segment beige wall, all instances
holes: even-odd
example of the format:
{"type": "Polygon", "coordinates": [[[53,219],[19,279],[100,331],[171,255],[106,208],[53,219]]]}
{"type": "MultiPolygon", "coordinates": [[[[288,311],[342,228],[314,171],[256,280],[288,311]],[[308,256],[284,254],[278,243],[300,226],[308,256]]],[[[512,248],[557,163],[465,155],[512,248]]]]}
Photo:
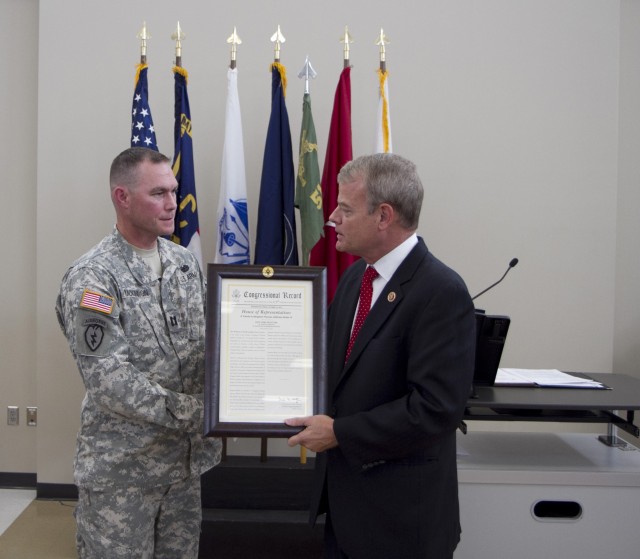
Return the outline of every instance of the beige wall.
{"type": "Polygon", "coordinates": [[[640,290],[640,250],[638,244],[640,237],[640,3],[636,0],[625,0],[622,4],[621,20],[620,85],[619,153],[617,203],[617,245],[615,299],[615,318],[613,336],[613,369],[620,372],[627,371],[640,376],[640,290]]]}
{"type": "MultiPolygon", "coordinates": [[[[189,72],[200,222],[206,261],[213,257],[226,87],[227,39],[235,24],[244,43],[239,48],[239,84],[244,127],[251,226],[255,235],[258,189],[269,106],[271,46],[269,39],[279,23],[287,39],[281,54],[289,74],[288,103],[294,144],[297,150],[303,82],[295,77],[308,53],[319,75],[310,85],[322,163],[333,97],[342,62],[340,37],[347,24],[356,42],[352,45],[353,144],[356,155],[372,150],[376,104],[377,36],[382,25],[390,39],[388,59],[394,150],[418,162],[427,189],[420,231],[433,251],[462,274],[474,294],[498,278],[513,256],[521,261],[501,286],[477,301],[488,312],[510,314],[513,321],[503,365],[637,374],[640,303],[636,294],[640,270],[636,240],[640,237],[638,188],[640,29],[638,1],[564,0],[430,0],[393,5],[378,0],[326,1],[316,6],[292,1],[244,1],[229,5],[201,0],[178,4],[172,1],[0,0],[0,43],[14,58],[2,57],[0,152],[5,172],[5,241],[2,245],[0,371],[0,472],[37,472],[40,483],[70,483],[74,441],[83,389],[52,310],[63,269],[112,228],[113,215],[106,191],[110,159],[128,143],[133,75],[138,56],[137,33],[145,19],[150,30],[149,77],[151,104],[161,151],[173,154],[172,32],[178,19],[185,33],[183,64],[189,72]],[[5,426],[6,405],[21,405],[23,423],[18,427],[5,426]],[[24,407],[37,403],[40,423],[33,429],[24,425],[24,407]]],[[[281,440],[272,447],[284,452],[281,440]]]]}
{"type": "Polygon", "coordinates": [[[37,178],[36,173],[37,141],[38,1],[0,0],[0,50],[4,53],[0,62],[0,166],[3,176],[1,191],[3,206],[2,217],[3,241],[0,245],[0,259],[2,266],[0,285],[0,472],[36,472],[37,427],[25,427],[25,407],[37,405],[36,354],[37,350],[36,311],[37,294],[36,283],[36,208],[37,178]],[[6,410],[9,405],[20,406],[20,426],[7,427],[6,410]]]}

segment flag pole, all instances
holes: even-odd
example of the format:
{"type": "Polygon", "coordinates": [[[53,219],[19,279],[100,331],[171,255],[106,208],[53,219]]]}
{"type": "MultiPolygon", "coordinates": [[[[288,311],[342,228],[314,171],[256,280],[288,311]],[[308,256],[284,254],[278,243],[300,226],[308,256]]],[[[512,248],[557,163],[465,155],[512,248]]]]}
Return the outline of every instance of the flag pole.
{"type": "Polygon", "coordinates": [[[344,46],[343,49],[343,67],[347,69],[350,65],[350,49],[349,45],[354,42],[353,41],[350,34],[348,30],[348,26],[345,26],[345,31],[343,36],[340,42],[342,42],[344,46]]]}
{"type": "Polygon", "coordinates": [[[392,151],[391,142],[391,135],[389,115],[388,88],[387,82],[388,76],[386,65],[386,45],[390,42],[384,33],[383,28],[380,28],[380,33],[375,44],[379,47],[379,69],[377,70],[379,81],[379,100],[378,119],[380,119],[378,133],[376,141],[376,151],[387,153],[392,151]]]}
{"type": "Polygon", "coordinates": [[[242,44],[242,41],[237,34],[236,27],[234,26],[233,32],[226,42],[231,45],[230,63],[229,67],[234,70],[237,66],[237,45],[242,44]]]}
{"type": "Polygon", "coordinates": [[[147,31],[146,22],[143,21],[143,26],[137,36],[140,40],[140,64],[144,66],[147,62],[147,40],[151,38],[147,31]]]}
{"type": "Polygon", "coordinates": [[[310,79],[314,79],[317,75],[317,73],[312,66],[309,59],[308,54],[305,59],[304,66],[298,74],[298,78],[305,79],[305,89],[303,93],[308,94],[310,93],[309,87],[309,83],[310,79]]]}
{"type": "Polygon", "coordinates": [[[175,67],[181,67],[181,49],[182,51],[181,43],[185,36],[180,27],[179,21],[178,20],[176,31],[171,35],[171,39],[175,41],[175,67]]]}
{"type": "MultiPolygon", "coordinates": [[[[309,56],[307,54],[304,65],[300,72],[299,71],[298,77],[305,80],[305,89],[304,91],[305,95],[309,95],[310,92],[309,87],[309,81],[317,76],[317,72],[313,68],[309,60],[309,56]]],[[[307,450],[304,446],[300,446],[300,464],[307,464],[307,450]]],[[[308,255],[306,256],[307,260],[308,260],[308,255]]]]}
{"type": "Polygon", "coordinates": [[[274,62],[279,64],[280,60],[280,47],[282,43],[286,42],[286,38],[281,33],[280,25],[278,25],[277,30],[272,36],[270,40],[275,43],[274,54],[274,62]]]}
{"type": "MultiPolygon", "coordinates": [[[[236,27],[234,26],[233,32],[227,40],[227,44],[231,44],[230,64],[229,67],[234,70],[237,66],[237,45],[242,43],[241,39],[238,37],[236,27]]],[[[227,442],[227,438],[223,436],[223,440],[224,458],[226,459],[227,442]]]]}
{"type": "Polygon", "coordinates": [[[379,46],[380,66],[381,72],[386,73],[386,50],[385,46],[390,43],[384,33],[383,28],[381,28],[379,37],[375,44],[379,46]]]}
{"type": "MultiPolygon", "coordinates": [[[[233,31],[229,37],[226,42],[231,45],[230,61],[229,68],[233,70],[237,67],[237,45],[243,43],[237,34],[237,30],[235,25],[233,31]]],[[[228,444],[227,437],[222,437],[223,450],[221,459],[226,462],[227,454],[227,448],[228,444]]]]}
{"type": "MultiPolygon", "coordinates": [[[[276,32],[271,36],[270,40],[274,45],[274,62],[272,68],[277,64],[280,69],[280,50],[281,44],[285,42],[286,39],[281,32],[280,25],[278,24],[276,32]]],[[[268,459],[268,438],[263,436],[261,439],[261,446],[260,461],[265,463],[268,459]]],[[[283,93],[285,90],[285,83],[283,79],[282,82],[283,93]]]]}

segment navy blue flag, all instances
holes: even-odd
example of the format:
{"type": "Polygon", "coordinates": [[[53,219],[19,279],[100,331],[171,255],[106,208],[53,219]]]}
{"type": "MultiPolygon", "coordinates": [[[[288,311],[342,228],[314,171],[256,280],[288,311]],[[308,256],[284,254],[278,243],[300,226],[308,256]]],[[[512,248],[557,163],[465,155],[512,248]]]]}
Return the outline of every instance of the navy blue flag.
{"type": "Polygon", "coordinates": [[[295,190],[295,181],[292,146],[289,122],[285,101],[283,82],[286,83],[286,69],[279,63],[273,63],[272,68],[272,106],[265,147],[260,191],[254,264],[291,265],[298,265],[298,256],[294,208],[295,190]]]}
{"type": "Polygon", "coordinates": [[[136,71],[134,92],[132,106],[132,118],[131,147],[145,147],[158,151],[156,140],[154,125],[148,100],[147,64],[139,64],[136,71]]]}
{"type": "Polygon", "coordinates": [[[178,191],[177,196],[178,210],[176,214],[174,234],[172,236],[173,241],[187,248],[196,255],[202,268],[202,258],[198,218],[194,168],[191,118],[187,90],[187,72],[182,67],[173,67],[175,82],[175,116],[174,133],[175,151],[173,165],[173,171],[178,183],[178,191]]]}

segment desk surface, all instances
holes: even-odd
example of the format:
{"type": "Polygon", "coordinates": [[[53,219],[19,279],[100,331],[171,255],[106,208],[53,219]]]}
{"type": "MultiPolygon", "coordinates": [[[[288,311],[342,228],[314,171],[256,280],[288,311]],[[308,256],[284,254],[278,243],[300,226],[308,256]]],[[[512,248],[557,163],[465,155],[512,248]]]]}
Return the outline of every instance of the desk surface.
{"type": "Polygon", "coordinates": [[[626,375],[599,373],[590,373],[583,375],[600,382],[611,388],[610,390],[586,389],[523,387],[494,387],[476,386],[474,396],[468,400],[467,407],[483,407],[495,409],[507,408],[511,409],[564,410],[640,410],[640,379],[626,375]]]}

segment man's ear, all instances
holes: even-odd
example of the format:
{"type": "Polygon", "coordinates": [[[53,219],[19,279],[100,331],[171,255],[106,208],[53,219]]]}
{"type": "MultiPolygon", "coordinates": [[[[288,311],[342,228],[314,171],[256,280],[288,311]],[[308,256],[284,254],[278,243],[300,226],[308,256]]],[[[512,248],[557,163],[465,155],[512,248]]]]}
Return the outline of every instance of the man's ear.
{"type": "Polygon", "coordinates": [[[380,216],[379,227],[382,229],[387,229],[393,222],[395,217],[395,213],[393,207],[386,203],[384,203],[379,206],[380,216]]]}
{"type": "Polygon", "coordinates": [[[116,186],[112,192],[112,196],[114,204],[118,207],[123,208],[127,208],[129,204],[129,192],[127,188],[123,186],[116,186]]]}

